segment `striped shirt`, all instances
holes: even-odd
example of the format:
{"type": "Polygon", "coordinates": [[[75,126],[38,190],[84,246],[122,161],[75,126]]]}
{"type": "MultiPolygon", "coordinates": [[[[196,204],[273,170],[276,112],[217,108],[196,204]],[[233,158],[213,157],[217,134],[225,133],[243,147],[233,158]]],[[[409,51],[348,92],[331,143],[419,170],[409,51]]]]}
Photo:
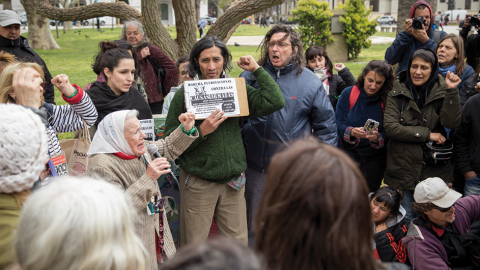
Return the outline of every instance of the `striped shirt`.
{"type": "Polygon", "coordinates": [[[61,149],[60,146],[59,141],[56,135],[57,132],[71,132],[84,129],[84,125],[83,120],[85,120],[87,127],[91,127],[96,121],[98,114],[94,105],[88,95],[78,86],[74,85],[77,89],[77,94],[70,99],[62,95],[63,99],[70,105],[53,105],[53,113],[49,121],[50,124],[47,130],[48,140],[48,154],[52,156],[60,154],[61,149]]]}

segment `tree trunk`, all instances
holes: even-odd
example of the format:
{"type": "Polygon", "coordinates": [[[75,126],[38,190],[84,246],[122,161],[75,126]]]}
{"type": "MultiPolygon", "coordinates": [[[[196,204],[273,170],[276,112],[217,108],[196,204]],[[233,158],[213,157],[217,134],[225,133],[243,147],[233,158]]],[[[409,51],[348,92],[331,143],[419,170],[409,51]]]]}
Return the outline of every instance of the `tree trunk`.
{"type": "Polygon", "coordinates": [[[12,10],[12,5],[11,0],[3,0],[3,10],[12,10]]]}
{"type": "MultiPolygon", "coordinates": [[[[20,0],[26,12],[28,21],[28,27],[29,29],[27,38],[29,42],[30,47],[37,49],[60,49],[57,43],[56,43],[49,27],[50,21],[49,19],[37,13],[37,7],[34,1],[26,0],[20,0]]],[[[46,3],[50,8],[53,8],[47,0],[46,3]]]]}
{"type": "MultiPolygon", "coordinates": [[[[195,13],[195,0],[172,0],[175,16],[177,35],[177,39],[173,40],[166,29],[161,22],[160,12],[158,10],[158,5],[157,0],[142,0],[142,14],[134,8],[122,2],[110,3],[99,3],[78,7],[64,9],[53,7],[48,4],[48,0],[36,0],[38,8],[38,13],[53,19],[61,21],[69,21],[82,20],[105,16],[110,16],[125,19],[137,19],[147,23],[142,24],[145,28],[147,35],[152,41],[157,46],[170,57],[175,60],[180,56],[189,53],[196,41],[197,24],[195,13]]],[[[209,29],[207,35],[216,35],[226,43],[243,18],[277,5],[281,4],[286,0],[235,0],[220,18],[209,29]]]]}
{"type": "MultiPolygon", "coordinates": [[[[399,0],[398,2],[398,6],[397,27],[397,35],[406,28],[405,27],[405,20],[410,19],[410,12],[411,8],[413,5],[417,0],[399,0]]],[[[431,5],[432,11],[435,17],[436,6],[437,6],[436,0],[424,0],[431,5]]],[[[431,20],[431,24],[435,23],[434,22],[434,17],[432,17],[431,20]]]]}
{"type": "MultiPolygon", "coordinates": [[[[196,21],[194,22],[198,23],[200,20],[200,6],[201,0],[193,0],[195,3],[195,15],[196,21]]],[[[184,2],[189,2],[187,1],[186,1],[184,2]]],[[[188,3],[185,4],[188,5],[188,3]]]]}

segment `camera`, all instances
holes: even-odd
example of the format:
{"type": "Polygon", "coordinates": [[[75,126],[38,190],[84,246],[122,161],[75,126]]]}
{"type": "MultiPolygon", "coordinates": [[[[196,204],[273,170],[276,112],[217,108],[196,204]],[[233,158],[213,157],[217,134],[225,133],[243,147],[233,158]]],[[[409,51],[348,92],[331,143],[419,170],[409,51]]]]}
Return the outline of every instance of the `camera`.
{"type": "Polygon", "coordinates": [[[480,25],[480,18],[479,20],[480,14],[476,14],[478,15],[474,15],[470,18],[470,22],[471,26],[475,27],[480,25]]]}
{"type": "Polygon", "coordinates": [[[426,22],[427,21],[422,18],[424,17],[418,17],[412,20],[412,25],[413,29],[418,30],[424,29],[423,28],[423,24],[424,26],[426,22]]]}

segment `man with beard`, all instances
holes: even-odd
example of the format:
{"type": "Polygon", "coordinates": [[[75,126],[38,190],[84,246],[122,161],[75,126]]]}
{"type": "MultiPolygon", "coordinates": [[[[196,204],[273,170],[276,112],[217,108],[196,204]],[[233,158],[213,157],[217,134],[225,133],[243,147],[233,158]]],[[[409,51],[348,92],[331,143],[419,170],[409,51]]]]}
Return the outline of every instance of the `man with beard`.
{"type": "MultiPolygon", "coordinates": [[[[303,46],[299,36],[291,27],[284,25],[275,25],[266,35],[260,46],[261,52],[261,58],[258,62],[278,84],[285,100],[285,108],[266,116],[249,118],[242,131],[247,160],[245,195],[247,206],[247,218],[249,245],[253,245],[254,240],[253,223],[263,192],[267,170],[271,158],[279,147],[288,146],[292,141],[312,134],[324,142],[336,146],[337,142],[336,128],[334,111],[322,83],[313,72],[305,68],[305,58],[303,54],[303,46]]],[[[247,84],[259,88],[254,75],[250,72],[245,71],[240,76],[245,78],[247,84]]]]}
{"type": "Polygon", "coordinates": [[[471,231],[471,224],[480,218],[480,196],[473,195],[461,198],[461,194],[449,188],[442,179],[435,177],[424,180],[416,186],[414,196],[415,201],[412,205],[414,210],[419,216],[411,221],[407,234],[402,240],[407,250],[408,256],[414,269],[420,270],[427,269],[459,269],[466,270],[480,268],[480,241],[471,231]]]}
{"type": "Polygon", "coordinates": [[[54,95],[54,89],[52,83],[51,84],[52,77],[44,61],[28,44],[28,40],[24,37],[20,37],[20,32],[21,20],[17,13],[11,10],[2,10],[0,13],[0,51],[2,50],[14,55],[19,62],[31,62],[39,64],[42,68],[45,75],[44,82],[42,86],[45,90],[44,95],[45,101],[48,103],[55,104],[54,95]]]}

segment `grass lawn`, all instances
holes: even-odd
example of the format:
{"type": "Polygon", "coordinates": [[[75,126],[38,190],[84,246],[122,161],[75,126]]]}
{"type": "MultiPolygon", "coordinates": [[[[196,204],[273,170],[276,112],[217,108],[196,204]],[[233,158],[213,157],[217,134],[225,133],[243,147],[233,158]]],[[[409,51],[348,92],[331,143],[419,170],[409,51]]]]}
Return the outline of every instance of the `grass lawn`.
{"type": "Polygon", "coordinates": [[[396,32],[376,32],[374,35],[374,36],[389,37],[395,38],[396,36],[396,32]]]}
{"type": "MultiPolygon", "coordinates": [[[[109,28],[103,28],[105,32],[101,33],[91,28],[76,28],[69,31],[65,35],[60,29],[60,38],[56,40],[61,49],[59,50],[36,50],[46,63],[50,72],[54,76],[61,74],[68,74],[71,83],[75,83],[82,87],[96,79],[96,75],[92,70],[93,57],[98,53],[98,42],[106,40],[117,40],[121,32],[121,28],[114,28],[114,31],[109,28]],[[77,30],[81,30],[80,35],[77,30]],[[87,39],[85,35],[89,36],[87,39]]],[[[363,51],[360,55],[358,59],[349,61],[345,65],[350,68],[352,74],[356,77],[360,74],[364,67],[370,60],[377,59],[384,59],[385,52],[389,45],[373,45],[368,49],[363,51]]],[[[228,46],[231,52],[233,57],[232,69],[230,73],[233,77],[238,77],[243,70],[235,63],[242,56],[250,54],[258,59],[257,47],[242,47],[228,46]]],[[[268,28],[261,28],[257,26],[241,25],[237,28],[243,31],[233,34],[246,36],[253,35],[263,35],[267,32],[268,28]]],[[[61,97],[60,93],[56,88],[55,97],[56,103],[60,105],[66,104],[61,97]]],[[[73,133],[59,134],[59,139],[73,138],[73,133]]],[[[174,27],[166,27],[171,29],[170,34],[176,37],[174,27]]],[[[52,32],[56,38],[56,33],[52,32]]],[[[26,36],[26,33],[22,35],[26,36]]]]}

